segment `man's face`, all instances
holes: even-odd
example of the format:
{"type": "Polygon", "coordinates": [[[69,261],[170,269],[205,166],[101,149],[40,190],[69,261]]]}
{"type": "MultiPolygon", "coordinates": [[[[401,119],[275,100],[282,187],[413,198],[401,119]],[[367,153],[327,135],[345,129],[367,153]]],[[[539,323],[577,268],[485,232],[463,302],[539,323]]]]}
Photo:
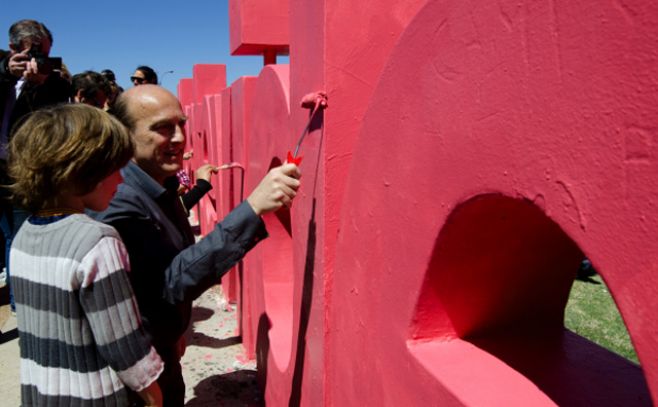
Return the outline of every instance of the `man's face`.
{"type": "Polygon", "coordinates": [[[149,84],[149,87],[139,87],[146,90],[133,97],[130,104],[130,113],[134,120],[134,126],[132,134],[135,145],[134,161],[146,172],[162,185],[165,179],[176,174],[182,167],[183,156],[185,144],[185,132],[184,127],[187,119],[174,95],[163,89],[149,84]]]}

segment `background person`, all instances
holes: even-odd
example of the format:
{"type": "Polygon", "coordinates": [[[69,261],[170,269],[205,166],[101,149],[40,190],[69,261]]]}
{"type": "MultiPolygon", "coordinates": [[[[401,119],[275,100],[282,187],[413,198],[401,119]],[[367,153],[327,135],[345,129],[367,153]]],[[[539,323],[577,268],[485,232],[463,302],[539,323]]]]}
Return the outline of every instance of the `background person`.
{"type": "MultiPolygon", "coordinates": [[[[5,264],[8,282],[10,273],[9,250],[13,237],[27,216],[27,212],[9,203],[7,191],[1,186],[10,184],[10,180],[7,176],[7,163],[8,153],[7,148],[13,130],[26,115],[40,108],[68,101],[70,94],[70,83],[61,77],[59,70],[48,70],[48,58],[53,42],[52,34],[44,24],[34,20],[20,20],[12,25],[9,30],[9,51],[0,51],[0,227],[5,239],[5,264]]],[[[12,288],[10,283],[9,289],[11,310],[15,311],[12,288]]]]}
{"type": "Polygon", "coordinates": [[[134,86],[137,86],[145,84],[149,84],[158,85],[158,78],[157,74],[153,69],[148,66],[143,65],[138,67],[137,67],[130,79],[134,86]]]}
{"type": "Polygon", "coordinates": [[[100,73],[108,82],[110,86],[110,94],[108,95],[108,99],[104,110],[111,110],[119,94],[125,90],[117,84],[115,75],[113,71],[109,69],[105,69],[100,73]]]}
{"type": "Polygon", "coordinates": [[[101,109],[105,108],[108,98],[111,93],[110,83],[99,73],[92,71],[86,71],[81,73],[77,74],[72,77],[72,95],[71,100],[75,103],[84,103],[101,109]]]}

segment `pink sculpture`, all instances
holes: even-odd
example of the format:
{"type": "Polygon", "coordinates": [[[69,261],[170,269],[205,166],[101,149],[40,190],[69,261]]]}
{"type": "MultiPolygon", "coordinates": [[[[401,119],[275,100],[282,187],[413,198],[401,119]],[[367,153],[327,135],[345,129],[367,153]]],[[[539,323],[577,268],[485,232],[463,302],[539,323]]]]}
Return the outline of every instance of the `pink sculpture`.
{"type": "MultiPolygon", "coordinates": [[[[232,48],[235,53],[276,54],[289,45],[291,66],[268,65],[257,78],[242,78],[221,93],[223,118],[230,114],[233,125],[214,126],[220,156],[244,164],[248,189],[273,165],[284,160],[309,120],[309,111],[298,104],[308,92],[325,88],[332,107],[314,117],[301,147],[303,184],[291,210],[266,218],[271,236],[245,258],[241,287],[233,292],[241,307],[243,343],[248,354],[257,358],[267,405],[343,406],[352,405],[650,405],[658,401],[658,333],[655,267],[657,251],[655,119],[658,115],[658,54],[654,51],[658,28],[658,6],[649,1],[545,3],[502,1],[485,4],[453,1],[385,0],[375,4],[340,0],[317,2],[295,0],[263,3],[240,1],[231,2],[232,48]],[[628,328],[641,363],[641,368],[563,329],[563,313],[577,266],[584,256],[592,260],[606,282],[628,328]],[[289,22],[267,17],[275,3],[289,11],[289,22]],[[286,30],[289,41],[282,44],[278,35],[286,30]],[[258,41],[246,40],[248,33],[259,33],[258,41]]],[[[234,198],[217,200],[216,215],[225,214],[235,202],[235,177],[229,183],[224,172],[221,183],[234,198]]],[[[179,94],[194,118],[193,131],[205,126],[182,81],[179,94]]],[[[237,287],[238,273],[225,278],[229,287],[237,287]]]]}

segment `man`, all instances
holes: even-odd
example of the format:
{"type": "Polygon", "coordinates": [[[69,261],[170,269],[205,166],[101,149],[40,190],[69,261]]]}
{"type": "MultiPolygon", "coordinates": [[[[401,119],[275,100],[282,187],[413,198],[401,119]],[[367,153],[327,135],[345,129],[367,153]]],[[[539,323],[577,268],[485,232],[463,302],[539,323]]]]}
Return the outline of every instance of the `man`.
{"type": "Polygon", "coordinates": [[[104,109],[111,92],[110,84],[101,74],[93,71],[86,71],[81,73],[74,75],[72,79],[72,95],[71,100],[75,103],[83,103],[102,109],[104,109]]]}
{"type": "Polygon", "coordinates": [[[293,164],[285,164],[270,171],[246,200],[236,208],[210,233],[196,244],[183,207],[177,193],[178,181],[175,175],[182,165],[185,143],[185,117],[176,96],[156,85],[135,86],[120,95],[115,105],[114,113],[128,128],[135,144],[135,153],[132,161],[122,171],[124,180],[107,210],[98,215],[98,219],[115,227],[126,245],[131,265],[131,281],[145,325],[153,337],[153,343],[165,364],[165,369],[158,381],[163,392],[164,406],[183,406],[185,392],[180,363],[182,352],[181,338],[189,323],[192,301],[214,284],[260,240],[267,236],[260,215],[290,205],[299,186],[299,169],[293,164]]]}
{"type": "MultiPolygon", "coordinates": [[[[0,51],[0,185],[6,185],[10,183],[6,176],[7,147],[12,130],[29,113],[40,108],[68,101],[70,90],[70,84],[60,76],[59,71],[50,69],[48,57],[53,43],[52,34],[44,24],[34,20],[20,20],[12,25],[9,30],[9,51],[0,51]]],[[[27,216],[27,212],[12,207],[8,202],[8,192],[0,187],[0,226],[5,238],[5,260],[8,282],[10,273],[9,249],[14,235],[27,216]]],[[[10,286],[10,296],[11,310],[15,310],[12,292],[10,286]]]]}

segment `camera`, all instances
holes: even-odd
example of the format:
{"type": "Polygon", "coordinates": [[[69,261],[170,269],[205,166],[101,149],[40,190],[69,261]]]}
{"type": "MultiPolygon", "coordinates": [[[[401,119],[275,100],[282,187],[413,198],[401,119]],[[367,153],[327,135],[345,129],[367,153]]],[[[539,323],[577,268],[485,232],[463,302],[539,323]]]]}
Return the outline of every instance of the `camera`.
{"type": "Polygon", "coordinates": [[[40,74],[49,74],[56,70],[61,70],[62,64],[62,57],[49,57],[40,51],[38,46],[33,46],[28,53],[28,56],[35,59],[40,74]]]}

